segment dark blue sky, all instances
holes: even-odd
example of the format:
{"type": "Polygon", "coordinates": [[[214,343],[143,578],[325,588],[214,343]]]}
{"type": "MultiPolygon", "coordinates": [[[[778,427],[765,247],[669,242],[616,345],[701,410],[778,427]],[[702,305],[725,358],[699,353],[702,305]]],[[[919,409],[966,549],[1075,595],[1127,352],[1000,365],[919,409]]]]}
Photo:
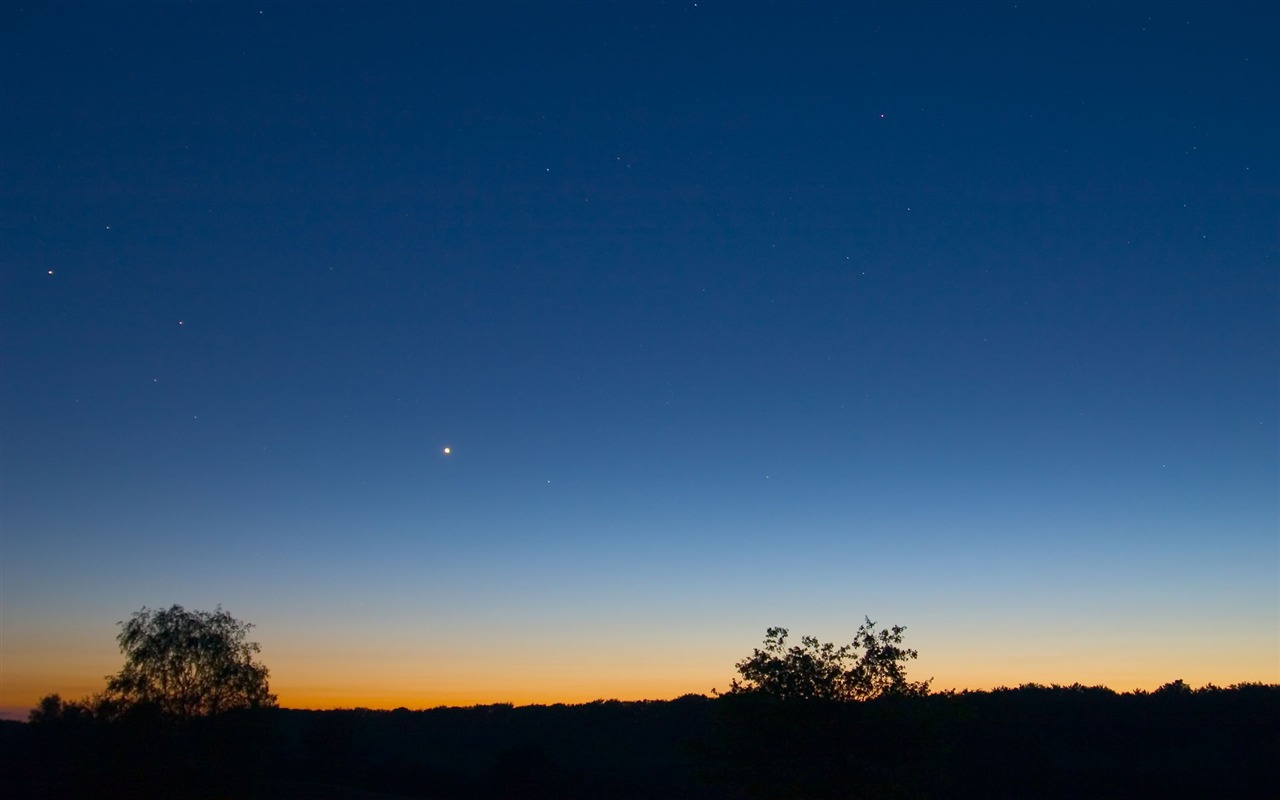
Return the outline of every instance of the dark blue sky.
{"type": "Polygon", "coordinates": [[[963,686],[1007,680],[1095,679],[1116,685],[1280,677],[1277,512],[1278,12],[1273,4],[698,4],[259,5],[8,4],[3,12],[0,220],[0,537],[7,705],[21,705],[58,686],[27,687],[67,654],[44,646],[40,631],[89,631],[80,659],[111,658],[111,624],[142,605],[216,605],[257,622],[283,698],[300,704],[397,692],[408,698],[651,696],[704,690],[773,623],[847,637],[865,613],[910,626],[933,674],[963,686]],[[649,683],[606,660],[573,688],[535,678],[560,662],[531,644],[525,670],[441,691],[445,673],[402,677],[394,664],[435,664],[434,640],[465,650],[544,626],[596,636],[602,653],[640,647],[686,669],[649,683]],[[316,637],[393,628],[402,614],[415,633],[367,634],[366,665],[311,675],[316,637]],[[1082,611],[1129,630],[1127,657],[1084,658],[1082,611]],[[1175,632],[1212,622],[1229,656],[1201,664],[1175,632]],[[984,665],[963,644],[975,623],[1025,660],[984,665]]]}

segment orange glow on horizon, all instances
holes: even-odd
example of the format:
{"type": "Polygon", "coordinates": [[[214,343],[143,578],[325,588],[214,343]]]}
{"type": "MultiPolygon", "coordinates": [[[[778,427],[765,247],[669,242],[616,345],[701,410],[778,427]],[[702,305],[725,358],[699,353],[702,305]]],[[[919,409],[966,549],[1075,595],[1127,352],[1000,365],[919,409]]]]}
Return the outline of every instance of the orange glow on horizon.
{"type": "MultiPolygon", "coordinates": [[[[546,650],[515,648],[511,639],[458,642],[446,647],[415,647],[373,639],[336,647],[331,638],[272,636],[277,645],[264,648],[260,660],[270,668],[270,685],[283,707],[306,709],[427,709],[441,706],[582,704],[598,700],[668,700],[688,694],[705,695],[726,690],[735,674],[733,664],[749,652],[756,642],[738,644],[646,641],[633,638],[575,640],[546,650]]],[[[911,680],[932,679],[933,690],[985,690],[1029,684],[1106,686],[1118,692],[1155,689],[1178,678],[1195,687],[1253,682],[1280,684],[1280,667],[1275,640],[1267,636],[1221,640],[1215,648],[1188,648],[1181,640],[1159,641],[1118,639],[1085,647],[1076,641],[1045,643],[1014,638],[983,640],[923,635],[908,643],[919,648],[923,656],[907,665],[911,680]]],[[[14,625],[5,632],[12,649],[0,664],[0,709],[6,717],[21,719],[44,696],[57,693],[65,700],[80,700],[103,690],[106,676],[119,670],[122,659],[114,642],[94,629],[87,632],[14,625]]]]}
{"type": "MultiPolygon", "coordinates": [[[[377,710],[407,709],[420,710],[441,707],[466,707],[498,704],[527,705],[574,705],[603,700],[634,701],[668,701],[687,694],[713,696],[713,688],[728,689],[728,677],[689,676],[686,680],[653,681],[604,679],[573,685],[511,685],[506,688],[473,684],[468,688],[461,680],[443,681],[435,687],[411,688],[397,684],[379,690],[375,681],[362,682],[349,679],[331,684],[272,682],[281,707],[308,710],[324,710],[362,708],[377,710]]],[[[1151,675],[1119,681],[1113,672],[1109,681],[1101,671],[1083,670],[1073,675],[1066,670],[1049,673],[1016,675],[1011,672],[990,672],[981,676],[956,674],[935,676],[931,687],[935,691],[987,690],[1028,684],[1105,686],[1120,693],[1138,690],[1150,691],[1179,678],[1195,688],[1211,684],[1224,687],[1248,682],[1277,683],[1280,677],[1241,670],[1230,675],[1199,670],[1170,668],[1151,675]]],[[[61,672],[38,679],[27,675],[19,684],[7,680],[0,696],[0,718],[23,719],[44,695],[59,693],[65,700],[80,700],[102,690],[102,681],[61,672]]],[[[929,677],[928,671],[918,671],[912,677],[929,677]]]]}

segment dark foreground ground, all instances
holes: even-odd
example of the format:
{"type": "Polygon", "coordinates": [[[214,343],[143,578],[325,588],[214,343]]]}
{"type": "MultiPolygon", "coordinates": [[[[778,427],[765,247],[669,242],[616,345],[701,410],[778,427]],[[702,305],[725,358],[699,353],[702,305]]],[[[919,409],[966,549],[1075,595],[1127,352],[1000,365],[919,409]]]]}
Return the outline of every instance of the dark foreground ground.
{"type": "Polygon", "coordinates": [[[109,723],[81,717],[0,725],[0,772],[5,797],[239,798],[297,800],[389,800],[397,798],[657,798],[700,800],[766,798],[1280,798],[1280,686],[1249,685],[1193,691],[1177,684],[1152,694],[1122,694],[1086,687],[1037,687],[857,703],[778,702],[759,697],[687,697],[667,702],[600,702],[576,706],[489,706],[409,712],[269,710],[180,723],[141,713],[109,723]]]}

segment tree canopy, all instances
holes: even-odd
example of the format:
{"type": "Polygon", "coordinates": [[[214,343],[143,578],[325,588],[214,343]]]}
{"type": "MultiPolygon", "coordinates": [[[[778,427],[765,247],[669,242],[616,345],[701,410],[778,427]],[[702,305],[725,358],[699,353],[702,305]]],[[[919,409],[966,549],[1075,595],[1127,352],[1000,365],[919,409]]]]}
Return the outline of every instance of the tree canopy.
{"type": "Polygon", "coordinates": [[[246,640],[252,625],[237,620],[219,606],[214,612],[188,611],[178,604],[167,609],[155,610],[144,608],[122,623],[117,639],[126,662],[120,673],[108,677],[106,700],[125,707],[147,704],[157,706],[162,712],[182,717],[210,715],[234,709],[274,706],[277,698],[269,692],[267,668],[253,659],[260,650],[258,643],[246,640]]]}
{"type": "Polygon", "coordinates": [[[787,647],[788,629],[779,627],[767,628],[763,649],[756,648],[752,655],[735,665],[743,681],[733,680],[728,694],[761,694],[782,699],[866,700],[888,695],[923,695],[929,692],[929,681],[915,682],[907,680],[905,662],[918,656],[917,650],[902,647],[904,626],[897,626],[877,631],[875,622],[865,617],[852,642],[838,647],[832,643],[821,643],[813,636],[802,637],[800,645],[787,647]]]}

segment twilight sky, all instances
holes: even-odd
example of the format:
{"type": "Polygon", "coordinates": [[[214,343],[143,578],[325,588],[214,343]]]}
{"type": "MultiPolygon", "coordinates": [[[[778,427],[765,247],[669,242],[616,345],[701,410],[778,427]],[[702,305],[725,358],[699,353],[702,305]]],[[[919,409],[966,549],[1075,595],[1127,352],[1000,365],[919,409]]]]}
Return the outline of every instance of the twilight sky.
{"type": "Polygon", "coordinates": [[[1280,13],[1274,4],[736,4],[700,2],[613,4],[5,4],[0,31],[0,707],[19,716],[42,694],[87,695],[120,666],[115,623],[143,606],[222,607],[252,623],[284,706],[384,706],[659,698],[723,688],[770,624],[846,642],[864,616],[902,626],[921,656],[911,672],[940,688],[1079,681],[1125,688],[1280,679],[1279,371],[1280,13]]]}

